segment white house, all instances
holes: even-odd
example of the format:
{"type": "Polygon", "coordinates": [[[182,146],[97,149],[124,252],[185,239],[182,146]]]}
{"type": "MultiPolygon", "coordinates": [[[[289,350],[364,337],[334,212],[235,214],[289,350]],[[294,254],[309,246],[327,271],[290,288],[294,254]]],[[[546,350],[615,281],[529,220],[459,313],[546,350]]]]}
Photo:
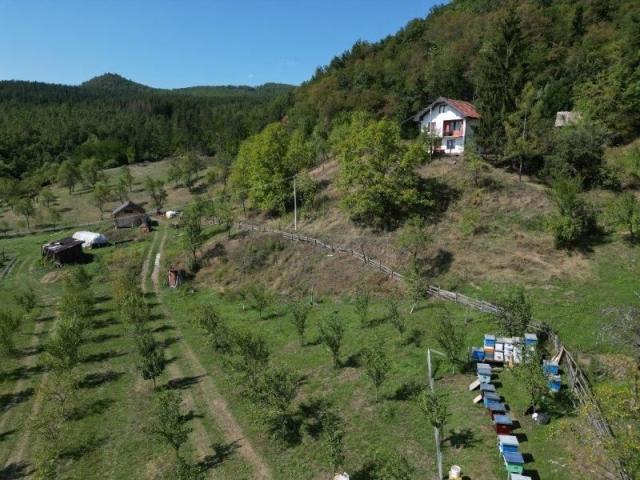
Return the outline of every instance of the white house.
{"type": "Polygon", "coordinates": [[[436,151],[451,154],[463,154],[465,146],[473,136],[474,129],[479,119],[480,115],[472,104],[465,101],[440,97],[413,117],[415,121],[420,123],[420,131],[424,133],[428,132],[442,138],[440,148],[436,147],[436,151]]]}

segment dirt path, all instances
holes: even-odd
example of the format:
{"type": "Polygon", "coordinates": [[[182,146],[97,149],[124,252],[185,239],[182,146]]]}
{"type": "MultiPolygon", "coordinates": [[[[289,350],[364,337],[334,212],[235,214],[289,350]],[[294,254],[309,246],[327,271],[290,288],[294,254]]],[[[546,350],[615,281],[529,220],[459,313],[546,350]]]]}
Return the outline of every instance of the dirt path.
{"type": "MultiPolygon", "coordinates": [[[[4,467],[5,469],[13,464],[16,465],[24,461],[26,452],[29,445],[30,433],[28,429],[24,428],[27,422],[23,421],[21,435],[14,449],[5,463],[4,467]]],[[[37,349],[39,342],[39,335],[44,329],[45,322],[39,321],[34,328],[33,337],[28,347],[31,350],[37,349]]],[[[34,400],[31,411],[32,416],[38,412],[42,403],[42,396],[39,391],[34,400]]],[[[16,382],[13,394],[16,394],[24,390],[28,382],[28,379],[21,379],[16,382]]],[[[35,367],[37,360],[37,355],[33,354],[28,356],[24,364],[26,368],[35,367]]],[[[10,412],[6,412],[0,421],[0,434],[4,431],[5,426],[7,422],[11,417],[10,412]]],[[[44,385],[48,374],[44,372],[39,385],[44,385]]]]}
{"type": "MultiPolygon", "coordinates": [[[[212,379],[189,345],[185,341],[181,341],[182,353],[193,371],[188,373],[201,380],[194,386],[201,391],[201,397],[206,400],[208,412],[224,433],[226,441],[232,443],[239,442],[238,452],[252,467],[254,472],[253,479],[265,480],[273,478],[265,461],[255,450],[243,432],[228,406],[227,402],[217,389],[212,379]]],[[[158,301],[161,303],[160,280],[160,261],[167,235],[166,229],[159,247],[152,276],[153,285],[158,301]]],[[[166,315],[170,316],[168,310],[163,306],[166,315]]]]}

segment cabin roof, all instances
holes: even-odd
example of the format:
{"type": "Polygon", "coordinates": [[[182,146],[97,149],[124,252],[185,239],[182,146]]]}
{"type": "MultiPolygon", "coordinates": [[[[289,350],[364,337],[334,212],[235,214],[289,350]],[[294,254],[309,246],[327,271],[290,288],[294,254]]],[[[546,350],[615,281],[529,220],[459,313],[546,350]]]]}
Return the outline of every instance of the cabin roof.
{"type": "Polygon", "coordinates": [[[137,210],[141,213],[143,213],[145,209],[141,206],[129,200],[128,200],[116,208],[112,211],[112,215],[116,215],[121,212],[129,208],[131,208],[137,210]]]}
{"type": "Polygon", "coordinates": [[[46,250],[52,253],[56,253],[64,251],[78,246],[83,244],[83,241],[74,239],[71,237],[65,237],[65,238],[52,242],[45,244],[44,247],[46,250]]]}

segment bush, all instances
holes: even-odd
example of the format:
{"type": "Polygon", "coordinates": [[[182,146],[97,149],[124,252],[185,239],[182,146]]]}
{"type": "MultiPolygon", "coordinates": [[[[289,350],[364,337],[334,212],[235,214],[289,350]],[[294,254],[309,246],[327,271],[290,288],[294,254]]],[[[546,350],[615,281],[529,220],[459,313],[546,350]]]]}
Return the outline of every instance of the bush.
{"type": "Polygon", "coordinates": [[[595,215],[590,205],[582,198],[581,191],[582,182],[581,177],[571,177],[561,176],[554,182],[552,193],[552,198],[559,211],[548,219],[548,225],[554,235],[557,247],[569,247],[574,246],[586,236],[594,232],[596,228],[595,215]]]}

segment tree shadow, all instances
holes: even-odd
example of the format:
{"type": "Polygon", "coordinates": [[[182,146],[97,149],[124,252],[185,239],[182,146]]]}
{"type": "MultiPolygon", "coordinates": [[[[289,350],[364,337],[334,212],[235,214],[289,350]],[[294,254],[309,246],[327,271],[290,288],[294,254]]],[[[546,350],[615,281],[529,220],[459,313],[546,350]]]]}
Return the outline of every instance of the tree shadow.
{"type": "Polygon", "coordinates": [[[330,402],[323,398],[312,398],[299,404],[296,414],[300,419],[300,422],[304,427],[306,431],[312,438],[317,440],[321,435],[324,430],[324,418],[330,407],[330,402]]]}
{"type": "Polygon", "coordinates": [[[453,262],[454,256],[450,251],[439,248],[435,256],[430,260],[428,268],[426,268],[424,273],[429,277],[433,278],[441,275],[448,272],[453,262]]]}
{"type": "Polygon", "coordinates": [[[160,333],[168,331],[175,330],[175,327],[170,325],[166,325],[166,324],[155,328],[151,331],[154,333],[160,333]]]}
{"type": "Polygon", "coordinates": [[[239,439],[234,441],[225,443],[224,442],[220,442],[212,444],[213,454],[207,456],[198,464],[202,470],[206,471],[217,467],[234,454],[236,450],[240,448],[240,443],[239,439]]]}
{"type": "Polygon", "coordinates": [[[425,333],[422,329],[414,328],[408,334],[406,338],[402,341],[402,345],[406,346],[413,345],[419,348],[423,345],[425,337],[425,333]]]}
{"type": "Polygon", "coordinates": [[[356,352],[348,357],[347,359],[341,362],[341,368],[357,368],[361,367],[362,363],[362,353],[360,352],[356,352]]]}
{"type": "Polygon", "coordinates": [[[39,346],[28,347],[23,349],[18,353],[16,355],[22,358],[24,358],[41,354],[44,350],[44,346],[42,345],[37,345],[39,346]]]}
{"type": "Polygon", "coordinates": [[[113,339],[121,338],[121,335],[117,334],[100,334],[91,338],[90,341],[91,343],[95,343],[97,344],[106,342],[113,339]]]}
{"type": "MultiPolygon", "coordinates": [[[[4,432],[0,434],[0,443],[4,441],[12,435],[18,431],[16,429],[12,429],[4,432]]],[[[0,474],[0,478],[4,478],[1,476],[0,474]]]]}
{"type": "Polygon", "coordinates": [[[95,388],[104,384],[118,380],[125,372],[118,372],[110,370],[108,371],[92,373],[87,374],[77,385],[81,388],[88,389],[95,388]]]}
{"type": "Polygon", "coordinates": [[[116,325],[119,323],[116,319],[112,318],[106,318],[108,319],[94,320],[92,323],[93,330],[105,328],[111,326],[116,325]]]}
{"type": "Polygon", "coordinates": [[[13,392],[1,395],[0,396],[0,412],[5,412],[17,405],[28,400],[35,392],[34,388],[27,388],[17,392],[13,392]]]}
{"type": "Polygon", "coordinates": [[[158,341],[158,344],[165,349],[169,348],[172,344],[173,345],[181,340],[181,338],[179,337],[168,337],[160,341],[158,341]]]}
{"type": "Polygon", "coordinates": [[[90,402],[75,409],[68,418],[75,421],[83,419],[89,417],[99,415],[103,413],[109,409],[116,401],[113,399],[110,398],[106,399],[100,399],[90,402]]]}
{"type": "Polygon", "coordinates": [[[474,446],[479,443],[479,440],[477,439],[473,430],[469,428],[465,428],[458,430],[449,430],[449,435],[448,440],[451,446],[456,449],[465,448],[470,448],[474,446]]]}
{"type": "Polygon", "coordinates": [[[443,219],[444,215],[451,204],[460,198],[461,191],[436,178],[423,179],[423,184],[422,188],[425,190],[425,194],[430,196],[433,200],[433,206],[423,213],[424,217],[431,223],[437,223],[443,219]]]}
{"type": "Polygon", "coordinates": [[[6,466],[0,470],[0,479],[5,480],[11,480],[23,478],[30,476],[32,472],[30,471],[28,463],[23,462],[18,463],[12,463],[6,466]]]}
{"type": "Polygon", "coordinates": [[[184,390],[189,388],[194,385],[198,384],[205,375],[200,375],[196,376],[186,376],[174,379],[169,380],[164,388],[175,390],[184,390]]]}
{"type": "Polygon", "coordinates": [[[109,350],[107,351],[88,355],[83,358],[81,362],[86,364],[87,363],[97,363],[106,361],[115,358],[117,358],[128,354],[125,352],[120,352],[113,350],[109,350]]]}
{"type": "Polygon", "coordinates": [[[34,375],[38,375],[44,373],[44,369],[42,365],[30,366],[32,367],[21,366],[14,369],[8,372],[0,372],[0,383],[7,381],[13,381],[24,380],[29,378],[34,375]]]}
{"type": "Polygon", "coordinates": [[[93,438],[86,440],[82,443],[73,447],[67,448],[61,453],[61,458],[65,459],[78,460],[85,455],[90,453],[98,449],[102,446],[107,443],[107,437],[103,437],[99,438],[93,438]]]}
{"type": "Polygon", "coordinates": [[[409,381],[404,383],[399,387],[396,390],[389,398],[391,400],[402,401],[406,401],[415,399],[420,393],[424,388],[420,383],[414,380],[409,381]]]}

